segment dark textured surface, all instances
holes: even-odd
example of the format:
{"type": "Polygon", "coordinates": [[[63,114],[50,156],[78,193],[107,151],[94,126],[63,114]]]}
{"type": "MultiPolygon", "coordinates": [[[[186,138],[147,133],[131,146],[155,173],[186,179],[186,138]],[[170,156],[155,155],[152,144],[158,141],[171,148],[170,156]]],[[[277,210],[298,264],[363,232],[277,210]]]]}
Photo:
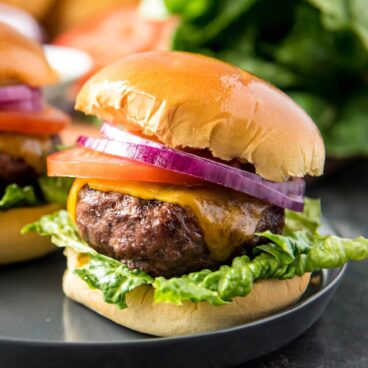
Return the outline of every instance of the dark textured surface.
{"type": "MultiPolygon", "coordinates": [[[[320,320],[298,339],[279,350],[264,357],[240,366],[242,368],[336,368],[340,367],[349,368],[368,368],[368,261],[359,263],[351,263],[343,281],[320,320]]],[[[341,235],[348,237],[363,235],[368,236],[368,161],[358,161],[338,173],[311,187],[308,194],[310,196],[323,198],[322,204],[324,214],[341,235]]]]}

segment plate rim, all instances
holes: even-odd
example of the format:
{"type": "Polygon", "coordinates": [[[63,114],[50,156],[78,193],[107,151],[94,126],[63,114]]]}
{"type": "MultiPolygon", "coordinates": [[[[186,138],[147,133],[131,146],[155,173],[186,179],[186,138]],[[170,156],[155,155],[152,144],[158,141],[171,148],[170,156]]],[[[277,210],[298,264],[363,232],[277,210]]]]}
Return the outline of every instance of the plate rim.
{"type": "Polygon", "coordinates": [[[167,337],[157,337],[148,335],[147,339],[141,340],[134,339],[122,341],[105,342],[101,341],[97,342],[92,342],[84,341],[79,342],[67,341],[48,341],[32,339],[25,339],[4,337],[0,336],[0,345],[4,344],[19,345],[29,347],[47,347],[60,348],[71,347],[76,348],[91,347],[98,348],[122,346],[142,346],[160,344],[169,344],[173,342],[186,342],[187,340],[200,339],[208,337],[220,336],[225,334],[236,333],[244,329],[252,328],[262,324],[270,322],[276,319],[284,317],[291,313],[294,313],[313,303],[323,295],[328,292],[340,282],[348,267],[348,263],[339,267],[331,269],[322,269],[321,272],[327,272],[335,270],[337,272],[327,284],[322,286],[317,292],[289,307],[273,314],[262,318],[239,325],[214,331],[202,332],[202,333],[179,336],[167,337]]]}

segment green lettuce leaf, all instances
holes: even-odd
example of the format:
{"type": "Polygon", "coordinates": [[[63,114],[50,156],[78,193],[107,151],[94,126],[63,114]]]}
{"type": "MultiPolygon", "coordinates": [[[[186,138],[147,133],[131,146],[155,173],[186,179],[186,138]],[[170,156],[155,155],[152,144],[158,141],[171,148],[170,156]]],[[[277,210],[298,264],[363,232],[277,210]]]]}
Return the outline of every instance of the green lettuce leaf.
{"type": "Polygon", "coordinates": [[[327,150],[334,156],[342,158],[349,157],[353,157],[360,154],[368,155],[368,87],[366,90],[351,97],[342,109],[338,120],[325,136],[325,142],[327,150]]]}
{"type": "Polygon", "coordinates": [[[4,194],[0,200],[0,210],[6,210],[11,208],[22,207],[34,206],[40,203],[36,196],[33,186],[20,187],[16,184],[11,184],[6,187],[4,194]]]}
{"type": "Polygon", "coordinates": [[[74,180],[73,178],[61,177],[53,177],[43,176],[39,178],[38,182],[42,192],[45,200],[50,203],[54,203],[62,205],[66,205],[69,192],[71,187],[74,180]]]}
{"type": "Polygon", "coordinates": [[[271,243],[256,247],[254,251],[255,256],[252,260],[245,256],[235,258],[230,266],[221,266],[219,270],[214,272],[202,271],[177,278],[165,279],[161,277],[156,278],[154,284],[156,302],[165,302],[180,304],[184,301],[200,302],[207,301],[214,305],[220,305],[231,302],[234,297],[247,295],[251,291],[253,283],[258,280],[270,278],[289,279],[297,275],[301,276],[306,272],[312,272],[327,268],[333,268],[341,266],[350,260],[360,261],[368,258],[368,240],[360,237],[353,240],[340,238],[335,236],[323,236],[319,235],[309,236],[304,232],[297,232],[292,236],[275,235],[268,232],[259,234],[273,242],[271,243]]]}
{"type": "Polygon", "coordinates": [[[352,29],[362,41],[368,51],[368,10],[366,0],[308,0],[308,2],[315,6],[321,11],[321,19],[325,27],[328,29],[336,31],[337,30],[352,29]]]}
{"type": "Polygon", "coordinates": [[[38,233],[43,236],[51,236],[52,243],[61,248],[69,247],[79,253],[88,254],[90,257],[90,261],[87,267],[75,270],[75,273],[89,285],[89,287],[101,290],[105,301],[116,305],[120,308],[127,307],[125,299],[127,293],[140,285],[152,283],[152,278],[145,273],[139,270],[132,270],[118,261],[100,254],[90,247],[82,240],[68,214],[64,209],[54,213],[54,214],[42,216],[39,221],[25,226],[22,230],[23,234],[30,231],[38,233]]]}
{"type": "Polygon", "coordinates": [[[102,291],[103,298],[105,302],[116,305],[121,309],[127,307],[126,300],[126,294],[137,287],[146,284],[152,284],[152,277],[137,269],[133,270],[130,269],[125,265],[113,259],[99,255],[95,255],[91,257],[88,267],[75,270],[75,273],[88,284],[90,288],[98,289],[102,291]]]}
{"type": "Polygon", "coordinates": [[[198,302],[206,301],[217,307],[231,302],[234,297],[247,295],[251,291],[254,281],[270,278],[287,279],[309,272],[317,271],[323,268],[331,268],[338,267],[351,260],[357,261],[368,259],[368,240],[362,237],[351,240],[342,238],[332,235],[320,235],[317,231],[320,221],[320,208],[319,201],[306,199],[304,213],[297,213],[286,210],[286,222],[284,234],[278,235],[268,231],[258,234],[267,240],[266,244],[255,247],[252,256],[243,256],[234,258],[231,265],[224,265],[215,271],[206,269],[183,276],[166,279],[162,277],[153,278],[141,270],[132,270],[118,261],[98,253],[82,240],[66,211],[62,210],[51,215],[44,216],[37,222],[23,228],[22,233],[30,231],[37,232],[42,235],[50,236],[53,243],[60,247],[69,247],[79,253],[89,254],[90,261],[87,265],[74,271],[81,278],[92,288],[101,290],[104,300],[121,308],[127,307],[126,300],[127,293],[141,285],[153,285],[155,302],[166,302],[176,304],[181,304],[185,301],[198,302]]]}
{"type": "Polygon", "coordinates": [[[174,49],[195,50],[204,46],[206,43],[211,42],[228,27],[234,22],[256,2],[256,0],[226,0],[218,1],[214,0],[210,1],[206,0],[165,0],[166,7],[170,13],[176,14],[180,14],[181,18],[181,24],[174,33],[172,46],[174,49]]]}
{"type": "Polygon", "coordinates": [[[49,203],[54,203],[62,205],[66,205],[68,194],[73,181],[71,178],[65,178],[47,177],[46,176],[38,178],[38,183],[42,193],[42,195],[37,196],[34,186],[30,186],[21,187],[16,184],[11,184],[6,187],[3,195],[0,199],[0,210],[7,210],[12,208],[37,206],[41,204],[45,201],[49,203]]]}
{"type": "Polygon", "coordinates": [[[300,231],[304,231],[310,234],[315,234],[320,226],[321,218],[321,205],[319,199],[315,199],[305,198],[305,203],[303,212],[296,212],[286,209],[285,212],[285,220],[284,235],[290,235],[295,232],[300,231]]]}

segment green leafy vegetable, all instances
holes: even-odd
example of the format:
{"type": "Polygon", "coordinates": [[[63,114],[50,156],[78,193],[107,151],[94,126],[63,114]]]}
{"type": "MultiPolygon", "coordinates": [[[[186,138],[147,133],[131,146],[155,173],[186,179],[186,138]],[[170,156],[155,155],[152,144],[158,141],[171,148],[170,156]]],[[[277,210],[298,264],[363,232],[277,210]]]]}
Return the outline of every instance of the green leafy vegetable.
{"type": "Polygon", "coordinates": [[[368,91],[363,93],[352,96],[342,109],[338,120],[330,131],[326,134],[325,141],[328,151],[332,153],[335,157],[350,157],[362,154],[368,155],[368,91]]]}
{"type": "Polygon", "coordinates": [[[252,257],[244,256],[234,258],[232,265],[223,265],[216,272],[206,269],[183,276],[166,279],[162,277],[153,278],[140,270],[132,270],[118,261],[100,254],[91,248],[80,237],[66,211],[60,211],[51,215],[43,216],[38,222],[26,226],[22,232],[34,231],[44,235],[50,235],[53,243],[60,247],[69,247],[79,253],[89,254],[90,263],[74,272],[91,287],[101,290],[105,301],[116,305],[120,308],[126,308],[126,294],[140,285],[152,285],[155,290],[154,295],[155,302],[167,302],[180,305],[183,301],[199,302],[206,301],[217,306],[230,303],[234,297],[247,295],[251,290],[254,282],[261,279],[272,278],[286,279],[325,268],[332,268],[340,266],[350,260],[359,260],[368,259],[368,240],[361,237],[351,240],[329,235],[320,235],[317,231],[320,221],[320,206],[319,201],[306,199],[304,213],[297,213],[290,211],[286,211],[286,220],[285,231],[283,235],[273,234],[269,231],[259,234],[270,242],[254,248],[254,253],[252,257]]]}
{"type": "Polygon", "coordinates": [[[321,18],[322,22],[327,29],[334,30],[352,29],[362,41],[368,51],[368,9],[366,0],[307,0],[321,11],[321,18]]]}
{"type": "Polygon", "coordinates": [[[305,198],[305,204],[303,212],[296,212],[286,209],[285,212],[285,220],[284,235],[290,235],[295,232],[300,231],[306,231],[311,234],[315,234],[320,226],[321,216],[321,211],[320,200],[316,199],[305,198]]]}
{"type": "Polygon", "coordinates": [[[50,177],[44,176],[40,177],[38,181],[42,192],[44,197],[47,202],[54,203],[62,205],[66,205],[67,200],[70,189],[74,180],[75,179],[64,177],[50,177]]]}
{"type": "Polygon", "coordinates": [[[11,184],[6,187],[2,199],[0,196],[0,210],[7,210],[12,208],[36,206],[42,204],[43,200],[40,200],[43,194],[43,199],[50,203],[56,203],[61,205],[65,205],[67,200],[69,190],[74,179],[66,178],[61,178],[45,177],[47,176],[39,178],[39,184],[42,194],[38,196],[36,194],[35,188],[32,186],[21,187],[16,184],[11,184]]]}
{"type": "Polygon", "coordinates": [[[40,203],[37,198],[35,194],[34,188],[32,186],[20,187],[16,184],[11,184],[6,187],[5,192],[3,196],[0,200],[0,210],[6,210],[11,208],[20,207],[24,207],[37,205],[40,203]]]}
{"type": "Polygon", "coordinates": [[[78,269],[74,272],[87,283],[89,287],[101,290],[105,302],[116,305],[120,308],[124,308],[127,307],[126,300],[126,294],[130,291],[141,285],[152,283],[152,277],[137,269],[131,270],[125,265],[113,259],[99,255],[91,256],[90,262],[87,268],[78,269]]]}
{"type": "Polygon", "coordinates": [[[120,308],[126,308],[125,296],[128,292],[141,285],[152,283],[152,278],[144,272],[137,270],[131,270],[125,265],[118,261],[100,254],[87,245],[81,238],[78,233],[66,210],[62,210],[50,215],[42,216],[38,222],[27,225],[21,230],[23,234],[30,231],[39,233],[44,236],[51,236],[51,242],[60,247],[69,247],[79,253],[88,254],[90,257],[90,262],[86,268],[75,270],[75,273],[85,281],[92,288],[96,288],[102,291],[104,300],[108,303],[116,304],[120,308]]]}

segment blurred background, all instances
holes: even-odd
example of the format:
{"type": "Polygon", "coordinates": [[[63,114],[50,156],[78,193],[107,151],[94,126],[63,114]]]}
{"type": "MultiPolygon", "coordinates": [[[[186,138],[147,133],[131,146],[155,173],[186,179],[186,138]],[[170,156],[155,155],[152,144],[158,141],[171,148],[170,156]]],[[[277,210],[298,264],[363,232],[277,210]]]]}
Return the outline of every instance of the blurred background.
{"type": "Polygon", "coordinates": [[[124,55],[149,50],[185,50],[211,55],[237,65],[269,81],[285,91],[307,111],[320,128],[326,144],[328,157],[340,160],[328,162],[328,167],[340,165],[347,159],[368,156],[368,4],[367,0],[178,0],[8,0],[0,2],[0,19],[10,22],[29,36],[51,45],[47,51],[52,64],[63,76],[63,85],[48,91],[48,98],[65,109],[71,109],[73,98],[84,81],[98,69],[124,55]],[[86,53],[73,52],[64,48],[71,47],[86,53]],[[32,18],[26,19],[29,14],[40,26],[32,24],[32,18]],[[26,13],[18,13],[21,8],[26,13]]]}

